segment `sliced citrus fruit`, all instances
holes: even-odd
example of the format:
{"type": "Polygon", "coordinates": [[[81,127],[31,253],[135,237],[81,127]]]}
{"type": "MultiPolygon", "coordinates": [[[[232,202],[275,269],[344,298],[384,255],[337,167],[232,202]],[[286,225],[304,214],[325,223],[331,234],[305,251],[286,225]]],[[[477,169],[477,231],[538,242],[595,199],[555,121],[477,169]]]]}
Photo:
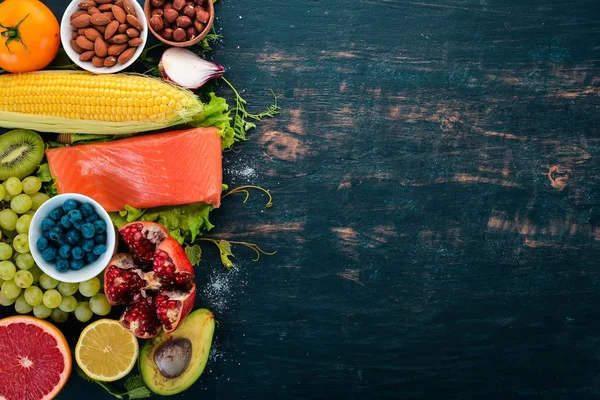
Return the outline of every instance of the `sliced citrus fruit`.
{"type": "Polygon", "coordinates": [[[0,320],[0,399],[7,400],[45,400],[53,399],[60,391],[68,380],[72,366],[71,353],[64,336],[55,326],[43,320],[28,316],[15,316],[0,320]]]}
{"type": "Polygon", "coordinates": [[[101,319],[89,325],[82,331],[75,349],[75,357],[78,365],[88,376],[96,380],[109,382],[123,378],[132,370],[136,362],[139,350],[137,338],[131,333],[120,325],[118,321],[109,319],[101,319]]]}

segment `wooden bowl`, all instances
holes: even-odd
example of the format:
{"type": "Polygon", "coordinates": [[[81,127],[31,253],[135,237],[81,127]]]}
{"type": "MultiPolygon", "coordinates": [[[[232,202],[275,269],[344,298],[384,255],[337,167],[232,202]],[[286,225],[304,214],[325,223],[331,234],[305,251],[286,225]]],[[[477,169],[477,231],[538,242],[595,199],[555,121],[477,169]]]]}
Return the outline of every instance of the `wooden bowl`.
{"type": "Polygon", "coordinates": [[[146,17],[147,26],[150,32],[160,41],[169,46],[178,47],[188,47],[196,44],[200,42],[209,32],[213,25],[215,15],[213,1],[211,0],[205,0],[207,7],[206,9],[209,13],[209,19],[204,30],[197,36],[193,39],[188,41],[183,42],[179,42],[171,41],[165,39],[158,33],[154,31],[151,27],[149,23],[151,16],[152,7],[150,3],[150,0],[146,0],[144,6],[144,13],[146,17]]]}

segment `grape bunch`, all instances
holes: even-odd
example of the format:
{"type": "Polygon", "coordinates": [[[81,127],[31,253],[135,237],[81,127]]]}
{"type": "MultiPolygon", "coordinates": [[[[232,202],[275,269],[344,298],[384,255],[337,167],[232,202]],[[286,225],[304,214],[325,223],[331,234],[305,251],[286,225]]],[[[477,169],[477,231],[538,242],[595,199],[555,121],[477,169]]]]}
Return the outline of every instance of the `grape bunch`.
{"type": "Polygon", "coordinates": [[[0,213],[0,306],[13,306],[18,314],[27,314],[31,312],[38,318],[50,318],[56,322],[63,322],[67,320],[69,313],[73,312],[79,321],[88,322],[94,314],[102,316],[109,314],[111,307],[104,294],[100,292],[102,283],[98,277],[79,283],[69,283],[61,282],[45,274],[36,264],[30,252],[28,233],[33,214],[49,197],[41,191],[43,182],[33,175],[20,180],[13,176],[0,184],[0,198],[3,208],[0,213]]]}

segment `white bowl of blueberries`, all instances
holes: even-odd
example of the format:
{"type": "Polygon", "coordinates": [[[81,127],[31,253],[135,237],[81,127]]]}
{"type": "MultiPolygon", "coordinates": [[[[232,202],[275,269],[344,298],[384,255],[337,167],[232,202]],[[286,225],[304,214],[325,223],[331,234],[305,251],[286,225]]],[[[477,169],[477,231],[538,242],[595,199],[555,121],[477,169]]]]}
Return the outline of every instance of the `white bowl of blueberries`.
{"type": "Polygon", "coordinates": [[[35,261],[44,273],[62,282],[73,283],[79,283],[92,278],[100,274],[108,264],[113,255],[116,241],[115,231],[108,213],[95,201],[91,198],[80,194],[70,193],[58,195],[49,199],[35,212],[30,225],[29,238],[30,251],[35,261]]]}

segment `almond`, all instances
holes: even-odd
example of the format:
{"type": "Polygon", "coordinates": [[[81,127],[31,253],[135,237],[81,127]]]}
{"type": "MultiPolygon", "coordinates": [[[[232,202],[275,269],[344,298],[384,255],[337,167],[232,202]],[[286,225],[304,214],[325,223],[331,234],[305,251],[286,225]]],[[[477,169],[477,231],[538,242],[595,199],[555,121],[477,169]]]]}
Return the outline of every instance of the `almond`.
{"type": "Polygon", "coordinates": [[[70,44],[74,51],[78,53],[79,54],[83,53],[85,50],[80,47],[77,43],[76,40],[72,40],[71,39],[70,44]]]}
{"type": "Polygon", "coordinates": [[[84,34],[86,38],[93,42],[99,37],[101,36],[100,32],[93,28],[87,28],[84,34]]]}
{"type": "Polygon", "coordinates": [[[111,9],[115,19],[121,23],[125,23],[126,21],[126,13],[122,8],[115,5],[113,5],[111,9]]]}
{"type": "Polygon", "coordinates": [[[106,11],[102,13],[104,15],[108,17],[111,21],[115,20],[115,18],[112,12],[110,11],[106,11]]]}
{"type": "Polygon", "coordinates": [[[71,22],[72,27],[78,29],[83,28],[87,28],[90,24],[91,16],[88,14],[83,14],[73,19],[71,22]]]}
{"type": "Polygon", "coordinates": [[[88,51],[81,53],[81,54],[79,58],[82,61],[89,61],[94,57],[95,53],[94,51],[88,51]]]}
{"type": "Polygon", "coordinates": [[[104,35],[106,28],[106,26],[95,26],[95,29],[99,31],[102,35],[104,35]]]}
{"type": "Polygon", "coordinates": [[[87,10],[92,7],[96,7],[97,5],[97,3],[95,1],[91,0],[86,0],[79,3],[79,8],[83,10],[87,10]]]}
{"type": "Polygon", "coordinates": [[[94,50],[96,55],[100,57],[106,57],[107,55],[107,46],[104,40],[100,37],[98,37],[94,43],[94,50]]]}
{"type": "Polygon", "coordinates": [[[100,14],[95,14],[90,17],[89,21],[92,25],[96,25],[103,26],[107,25],[110,23],[111,19],[103,13],[98,13],[100,14]]]}
{"type": "Polygon", "coordinates": [[[111,11],[113,5],[111,4],[102,4],[97,8],[102,12],[111,11]]]}
{"type": "Polygon", "coordinates": [[[127,29],[126,33],[128,37],[133,38],[139,37],[140,34],[138,30],[134,28],[130,28],[128,29],[127,29]]]}
{"type": "Polygon", "coordinates": [[[128,62],[133,56],[136,50],[136,48],[130,48],[121,53],[121,54],[118,58],[118,60],[117,60],[119,64],[124,64],[128,62]]]}
{"type": "Polygon", "coordinates": [[[140,46],[143,42],[144,41],[140,38],[134,38],[130,40],[129,39],[128,45],[132,47],[136,47],[140,46]]]}
{"type": "Polygon", "coordinates": [[[80,15],[84,15],[88,13],[87,12],[83,10],[79,10],[72,14],[70,18],[71,21],[76,18],[80,16],[80,15]]]}
{"type": "Polygon", "coordinates": [[[108,56],[104,61],[104,66],[107,67],[113,67],[117,62],[117,58],[113,56],[108,56]]]}
{"type": "Polygon", "coordinates": [[[92,7],[87,10],[89,11],[87,11],[90,16],[94,14],[102,12],[97,8],[95,7],[92,7]]]}
{"type": "Polygon", "coordinates": [[[84,36],[79,36],[75,41],[78,46],[82,49],[87,50],[91,50],[95,47],[94,46],[93,42],[92,42],[84,36]]]}
{"type": "Polygon", "coordinates": [[[117,0],[115,4],[114,5],[118,7],[123,8],[123,0],[117,0]]]}
{"type": "Polygon", "coordinates": [[[139,30],[139,31],[143,30],[143,26],[140,20],[136,17],[134,15],[128,14],[127,17],[127,23],[133,27],[139,30]]]}
{"type": "Polygon", "coordinates": [[[75,40],[79,35],[77,31],[73,31],[71,35],[71,39],[75,40]]]}
{"type": "Polygon", "coordinates": [[[127,14],[136,16],[135,15],[136,13],[134,8],[129,0],[123,0],[123,8],[127,14]]]}
{"type": "Polygon", "coordinates": [[[118,30],[119,34],[120,32],[121,34],[126,32],[126,30],[130,27],[126,24],[120,24],[118,30]]]}
{"type": "Polygon", "coordinates": [[[119,22],[115,20],[116,21],[111,21],[106,27],[105,33],[104,34],[104,38],[108,40],[111,37],[116,33],[119,27],[119,22]]]}
{"type": "Polygon", "coordinates": [[[78,35],[80,36],[85,35],[85,30],[87,29],[83,28],[81,28],[77,30],[78,35]]]}
{"type": "Polygon", "coordinates": [[[129,39],[129,37],[125,34],[120,34],[113,36],[109,41],[112,43],[117,44],[121,44],[126,43],[129,39]]]}
{"type": "Polygon", "coordinates": [[[104,66],[104,58],[99,57],[95,56],[92,59],[92,64],[97,67],[100,68],[104,66]]]}
{"type": "Polygon", "coordinates": [[[97,3],[103,5],[108,4],[112,4],[113,0],[95,0],[96,2],[97,3]]]}
{"type": "Polygon", "coordinates": [[[123,51],[127,49],[127,44],[114,44],[108,47],[108,52],[107,52],[109,56],[116,56],[120,55],[123,51]]]}

